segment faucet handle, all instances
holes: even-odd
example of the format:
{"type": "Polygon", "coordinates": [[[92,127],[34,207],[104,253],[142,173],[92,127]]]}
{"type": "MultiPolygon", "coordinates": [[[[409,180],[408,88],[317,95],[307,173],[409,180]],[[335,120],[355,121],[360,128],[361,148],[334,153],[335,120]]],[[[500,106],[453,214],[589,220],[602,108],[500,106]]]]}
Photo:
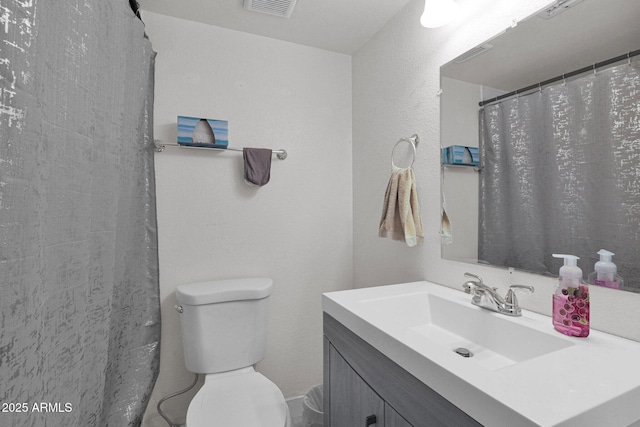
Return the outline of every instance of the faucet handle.
{"type": "Polygon", "coordinates": [[[519,289],[530,291],[528,292],[533,293],[535,289],[533,286],[521,285],[511,285],[505,298],[505,302],[513,307],[518,307],[518,301],[516,295],[515,290],[521,290],[519,289]]]}
{"type": "Polygon", "coordinates": [[[520,285],[516,284],[510,286],[509,289],[512,290],[520,289],[529,291],[530,293],[534,293],[535,288],[532,286],[524,285],[520,285]]]}
{"type": "Polygon", "coordinates": [[[465,272],[464,275],[465,277],[469,278],[473,278],[477,279],[481,284],[483,283],[482,278],[474,274],[467,272],[465,272]]]}

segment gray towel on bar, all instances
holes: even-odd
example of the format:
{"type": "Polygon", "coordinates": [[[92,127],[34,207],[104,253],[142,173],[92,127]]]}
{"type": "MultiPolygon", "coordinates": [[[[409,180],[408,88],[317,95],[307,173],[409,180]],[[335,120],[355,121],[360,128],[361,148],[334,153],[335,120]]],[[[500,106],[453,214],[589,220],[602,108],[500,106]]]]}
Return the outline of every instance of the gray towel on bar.
{"type": "Polygon", "coordinates": [[[270,173],[272,153],[272,149],[254,148],[243,148],[244,168],[244,178],[247,183],[258,186],[262,186],[268,183],[270,178],[270,173]]]}

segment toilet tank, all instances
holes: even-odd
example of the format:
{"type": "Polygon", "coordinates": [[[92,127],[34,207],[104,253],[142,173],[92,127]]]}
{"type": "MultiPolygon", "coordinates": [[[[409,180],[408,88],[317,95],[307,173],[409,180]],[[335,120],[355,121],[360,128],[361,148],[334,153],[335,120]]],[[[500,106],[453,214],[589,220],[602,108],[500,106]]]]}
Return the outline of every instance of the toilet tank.
{"type": "Polygon", "coordinates": [[[266,342],[266,333],[268,310],[268,301],[273,282],[267,278],[246,278],[194,283],[177,286],[176,296],[181,308],[180,317],[186,368],[191,372],[207,374],[233,370],[254,365],[264,357],[266,342]]]}

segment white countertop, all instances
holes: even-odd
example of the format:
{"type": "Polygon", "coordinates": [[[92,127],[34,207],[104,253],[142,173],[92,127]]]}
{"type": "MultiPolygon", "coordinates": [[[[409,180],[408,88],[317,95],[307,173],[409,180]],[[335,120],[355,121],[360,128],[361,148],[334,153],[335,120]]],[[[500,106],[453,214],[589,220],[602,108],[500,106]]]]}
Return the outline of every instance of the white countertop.
{"type": "MultiPolygon", "coordinates": [[[[640,343],[593,330],[587,338],[566,337],[554,330],[550,317],[523,310],[523,317],[509,317],[471,305],[471,296],[457,290],[423,281],[402,284],[327,293],[323,295],[323,310],[424,383],[484,425],[492,427],[555,426],[584,426],[603,427],[628,426],[640,420],[640,343]],[[428,294],[481,312],[471,312],[477,318],[478,330],[491,335],[491,330],[483,330],[484,319],[489,324],[500,322],[511,330],[530,329],[524,333],[546,334],[551,341],[563,341],[563,348],[524,360],[486,367],[472,358],[463,358],[447,348],[416,337],[409,329],[415,330],[429,313],[424,301],[428,294]],[[402,306],[398,307],[397,301],[402,301],[402,306]]],[[[508,344],[512,338],[517,344],[518,336],[498,337],[508,344]]]]}

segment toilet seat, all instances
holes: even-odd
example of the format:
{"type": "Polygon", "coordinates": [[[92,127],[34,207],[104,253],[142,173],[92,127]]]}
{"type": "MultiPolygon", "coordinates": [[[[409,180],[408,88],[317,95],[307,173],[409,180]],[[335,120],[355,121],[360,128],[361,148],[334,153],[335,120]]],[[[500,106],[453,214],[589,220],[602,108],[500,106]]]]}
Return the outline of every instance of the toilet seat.
{"type": "Polygon", "coordinates": [[[188,408],[186,422],[187,427],[284,427],[289,425],[288,407],[282,394],[278,387],[264,376],[250,368],[245,368],[240,370],[218,374],[208,374],[205,379],[205,383],[192,400],[188,408]]]}

